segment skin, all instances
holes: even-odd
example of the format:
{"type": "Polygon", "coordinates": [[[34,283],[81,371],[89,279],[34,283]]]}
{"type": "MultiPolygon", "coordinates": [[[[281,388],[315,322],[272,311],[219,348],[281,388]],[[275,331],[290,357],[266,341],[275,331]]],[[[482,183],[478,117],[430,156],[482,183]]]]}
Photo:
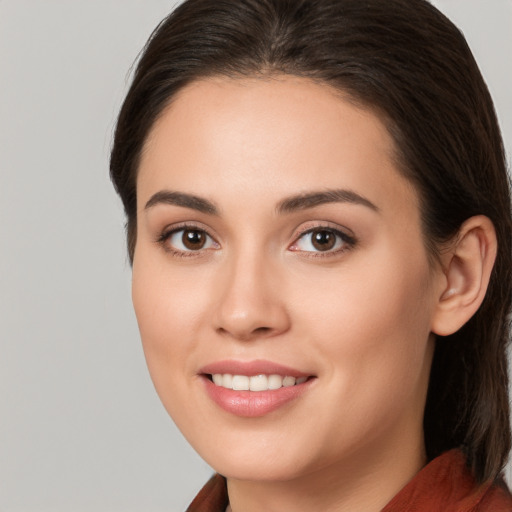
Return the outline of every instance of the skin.
{"type": "Polygon", "coordinates": [[[422,236],[417,193],[396,167],[393,143],[383,123],[370,111],[361,109],[326,86],[287,76],[269,79],[213,79],[193,83],[182,90],[152,128],[142,156],[137,183],[138,233],[133,266],[133,299],[149,370],[161,401],[189,442],[210,465],[226,477],[233,512],[304,510],[367,512],[380,510],[425,463],[422,419],[434,344],[433,322],[439,322],[438,302],[447,286],[447,272],[430,264],[422,236]],[[225,359],[248,361],[265,358],[315,376],[306,393],[263,417],[243,418],[224,411],[207,396],[198,370],[206,364],[225,359]],[[352,191],[375,206],[345,200],[279,213],[277,206],[288,197],[330,189],[352,191]],[[161,190],[192,194],[215,204],[218,214],[161,202],[145,206],[161,190]],[[181,228],[185,222],[209,234],[204,249],[185,252],[180,244],[181,233],[162,241],[162,233],[181,228]],[[306,230],[321,227],[347,233],[354,243],[337,239],[336,251],[316,251],[306,230]]]}

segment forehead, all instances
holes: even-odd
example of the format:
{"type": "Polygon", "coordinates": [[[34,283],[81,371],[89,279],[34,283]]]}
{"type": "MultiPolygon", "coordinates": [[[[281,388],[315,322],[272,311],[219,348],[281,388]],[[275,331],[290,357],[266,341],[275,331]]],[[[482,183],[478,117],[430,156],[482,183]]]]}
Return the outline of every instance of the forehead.
{"type": "Polygon", "coordinates": [[[394,142],[380,118],[370,110],[362,108],[331,87],[302,78],[285,76],[272,78],[238,79],[218,78],[193,82],[176,95],[154,125],[149,135],[142,155],[138,181],[139,204],[158,189],[184,187],[200,195],[212,195],[212,186],[235,196],[246,190],[261,191],[266,197],[273,196],[276,201],[283,195],[321,188],[335,188],[363,189],[366,196],[392,195],[411,194],[411,185],[397,171],[394,142]]]}

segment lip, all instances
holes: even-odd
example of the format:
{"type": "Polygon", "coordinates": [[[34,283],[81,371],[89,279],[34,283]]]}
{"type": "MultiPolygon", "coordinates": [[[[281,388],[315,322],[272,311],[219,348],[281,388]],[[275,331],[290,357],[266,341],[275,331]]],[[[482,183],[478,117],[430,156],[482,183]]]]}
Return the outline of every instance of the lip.
{"type": "Polygon", "coordinates": [[[305,373],[296,369],[283,365],[269,361],[263,360],[244,361],[230,360],[224,360],[208,364],[199,370],[199,374],[227,374],[253,376],[261,374],[276,374],[284,376],[301,377],[308,377],[313,375],[310,373],[305,373]]]}
{"type": "Polygon", "coordinates": [[[275,411],[299,398],[308,391],[315,379],[313,375],[273,362],[261,360],[256,360],[248,362],[231,360],[224,360],[207,365],[200,370],[200,376],[206,392],[209,397],[214,403],[227,412],[240,417],[251,418],[260,417],[275,411]],[[300,384],[287,387],[282,387],[276,390],[260,391],[241,391],[229,389],[216,385],[210,380],[209,376],[215,373],[252,376],[262,374],[278,374],[283,376],[304,377],[313,377],[300,384]]]}

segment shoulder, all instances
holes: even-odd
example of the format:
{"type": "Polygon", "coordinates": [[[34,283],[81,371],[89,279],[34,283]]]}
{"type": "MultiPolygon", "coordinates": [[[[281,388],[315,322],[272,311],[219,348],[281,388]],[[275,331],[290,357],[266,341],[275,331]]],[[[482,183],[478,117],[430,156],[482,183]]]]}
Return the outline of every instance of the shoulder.
{"type": "Polygon", "coordinates": [[[483,496],[475,510],[475,512],[512,512],[512,496],[509,490],[503,480],[500,480],[488,486],[487,490],[483,496]]]}
{"type": "Polygon", "coordinates": [[[440,510],[444,512],[512,512],[512,497],[503,480],[478,484],[467,466],[464,455],[458,450],[452,450],[439,456],[422,469],[395,497],[381,512],[404,512],[408,511],[421,512],[429,512],[440,510]]]}
{"type": "Polygon", "coordinates": [[[226,484],[226,480],[219,474],[214,474],[200,491],[188,508],[186,512],[224,512],[228,504],[228,500],[226,484]]]}

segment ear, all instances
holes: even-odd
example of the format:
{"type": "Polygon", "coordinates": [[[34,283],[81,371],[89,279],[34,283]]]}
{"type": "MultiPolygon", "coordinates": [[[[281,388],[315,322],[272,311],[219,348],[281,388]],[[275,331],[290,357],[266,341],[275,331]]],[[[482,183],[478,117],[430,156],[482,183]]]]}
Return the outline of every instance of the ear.
{"type": "Polygon", "coordinates": [[[480,306],[485,296],[496,256],[497,248],[497,241],[494,227],[490,219],[484,216],[474,216],[464,222],[448,250],[442,253],[441,262],[443,274],[440,279],[439,294],[433,315],[431,329],[436,334],[444,336],[452,334],[462,327],[474,314],[480,306]]]}

